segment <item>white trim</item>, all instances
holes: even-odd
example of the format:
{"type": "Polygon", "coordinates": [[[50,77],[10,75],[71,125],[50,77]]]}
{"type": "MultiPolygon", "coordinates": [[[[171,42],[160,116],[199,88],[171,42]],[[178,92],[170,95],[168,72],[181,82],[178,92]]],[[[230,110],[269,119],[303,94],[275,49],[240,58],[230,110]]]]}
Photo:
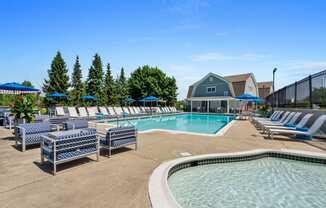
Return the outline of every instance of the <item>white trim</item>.
{"type": "Polygon", "coordinates": [[[206,93],[209,93],[207,94],[212,93],[216,93],[216,86],[210,86],[206,87],[206,93]],[[210,92],[209,90],[210,88],[210,92]],[[214,89],[214,90],[213,91],[213,89],[214,89]]]}
{"type": "Polygon", "coordinates": [[[181,134],[194,135],[210,137],[219,137],[224,135],[234,123],[236,121],[235,119],[233,120],[220,129],[214,134],[198,133],[194,132],[180,131],[176,130],[158,129],[151,129],[142,131],[138,131],[138,133],[147,133],[160,132],[164,132],[174,134],[181,134]]]}
{"type": "Polygon", "coordinates": [[[228,153],[207,154],[194,156],[184,157],[165,162],[164,162],[155,169],[150,177],[149,182],[148,189],[150,202],[152,208],[181,208],[180,204],[178,204],[171,191],[168,184],[168,175],[170,170],[175,166],[182,163],[187,162],[196,161],[206,159],[224,157],[245,156],[249,156],[258,155],[266,153],[276,153],[292,155],[307,157],[313,158],[326,159],[326,153],[319,153],[304,151],[285,149],[273,150],[275,149],[256,149],[256,150],[240,152],[228,153]]]}
{"type": "Polygon", "coordinates": [[[192,101],[213,101],[228,100],[236,100],[235,98],[228,96],[214,96],[216,97],[212,96],[214,97],[196,97],[188,98],[185,100],[192,101]]]}

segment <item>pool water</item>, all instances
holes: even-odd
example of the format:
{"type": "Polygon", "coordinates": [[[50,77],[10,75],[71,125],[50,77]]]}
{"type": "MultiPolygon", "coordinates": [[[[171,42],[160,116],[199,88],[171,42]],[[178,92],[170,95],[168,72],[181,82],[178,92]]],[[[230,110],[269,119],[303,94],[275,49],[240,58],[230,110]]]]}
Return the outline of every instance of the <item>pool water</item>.
{"type": "MultiPolygon", "coordinates": [[[[186,113],[188,114],[168,115],[163,115],[158,117],[146,118],[134,119],[130,119],[127,121],[120,121],[118,125],[126,125],[131,124],[135,126],[139,131],[143,131],[155,129],[170,130],[186,132],[198,133],[209,134],[214,134],[216,133],[227,124],[234,119],[234,116],[230,116],[211,114],[200,114],[186,113]]],[[[117,122],[108,122],[115,125],[117,122]]]]}
{"type": "Polygon", "coordinates": [[[171,190],[178,203],[184,208],[215,208],[219,207],[230,208],[266,207],[271,208],[311,208],[309,207],[319,208],[326,207],[326,165],[283,159],[273,158],[265,158],[257,160],[242,162],[224,163],[192,167],[180,170],[169,177],[168,183],[171,190]]]}

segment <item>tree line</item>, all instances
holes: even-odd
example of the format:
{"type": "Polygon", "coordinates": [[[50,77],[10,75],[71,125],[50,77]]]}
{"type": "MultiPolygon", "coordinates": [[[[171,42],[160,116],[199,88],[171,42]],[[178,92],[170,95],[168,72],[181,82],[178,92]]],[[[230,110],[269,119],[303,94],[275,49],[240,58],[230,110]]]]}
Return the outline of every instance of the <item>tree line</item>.
{"type": "Polygon", "coordinates": [[[81,96],[86,95],[97,96],[96,105],[125,105],[128,97],[138,100],[146,96],[153,95],[165,101],[169,105],[174,105],[177,100],[177,88],[175,78],[167,76],[163,71],[156,67],[153,67],[146,65],[139,67],[127,78],[123,66],[115,80],[111,70],[110,62],[106,64],[104,73],[103,67],[103,63],[99,54],[96,53],[93,58],[91,65],[88,70],[88,75],[84,82],[79,57],[77,56],[73,67],[73,71],[70,80],[68,73],[68,68],[60,52],[58,51],[52,61],[50,67],[48,70],[48,78],[44,80],[43,88],[43,92],[48,93],[59,92],[67,95],[68,99],[59,101],[52,99],[46,99],[46,103],[57,102],[63,102],[66,104],[78,106],[81,105],[85,105],[85,102],[80,99],[81,96]]]}

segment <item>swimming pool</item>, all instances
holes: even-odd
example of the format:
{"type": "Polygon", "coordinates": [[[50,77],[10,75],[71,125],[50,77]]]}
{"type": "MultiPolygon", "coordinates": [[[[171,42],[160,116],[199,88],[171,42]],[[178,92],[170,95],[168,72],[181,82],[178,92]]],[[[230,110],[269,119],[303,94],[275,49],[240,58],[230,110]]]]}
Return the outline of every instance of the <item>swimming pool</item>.
{"type": "Polygon", "coordinates": [[[229,162],[188,167],[175,172],[168,178],[168,184],[171,191],[179,205],[184,208],[219,207],[240,207],[244,208],[251,207],[272,207],[289,208],[296,207],[300,208],[319,207],[321,208],[326,206],[326,200],[325,196],[326,190],[326,168],[325,164],[313,163],[280,158],[269,157],[265,157],[255,160],[233,162],[229,162]]]}
{"type": "MultiPolygon", "coordinates": [[[[168,115],[156,116],[152,117],[133,119],[128,119],[125,121],[119,121],[119,125],[126,125],[131,124],[135,126],[140,131],[164,130],[190,133],[209,134],[214,135],[229,123],[235,118],[235,116],[225,115],[208,114],[204,114],[184,113],[186,114],[168,115]]],[[[116,121],[112,121],[108,123],[116,126],[116,121]]]]}

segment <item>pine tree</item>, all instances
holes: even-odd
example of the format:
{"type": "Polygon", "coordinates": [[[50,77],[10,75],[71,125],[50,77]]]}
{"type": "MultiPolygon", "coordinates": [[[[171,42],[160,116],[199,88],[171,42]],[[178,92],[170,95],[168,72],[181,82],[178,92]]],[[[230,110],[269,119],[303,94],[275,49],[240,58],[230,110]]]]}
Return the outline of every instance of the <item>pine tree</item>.
{"type": "Polygon", "coordinates": [[[105,99],[106,97],[105,102],[107,105],[111,105],[116,104],[117,99],[116,86],[114,80],[112,76],[110,64],[108,62],[107,66],[107,70],[105,76],[104,91],[105,99]]]}
{"type": "Polygon", "coordinates": [[[84,89],[84,86],[81,79],[82,79],[82,75],[81,66],[79,61],[79,57],[77,55],[73,70],[72,76],[72,80],[71,85],[73,89],[72,88],[71,95],[71,100],[73,105],[79,105],[80,103],[80,98],[83,94],[84,89]]]}
{"type": "Polygon", "coordinates": [[[58,92],[63,93],[67,93],[67,92],[69,85],[69,81],[68,70],[66,66],[66,64],[59,51],[58,51],[51,64],[51,68],[48,71],[48,77],[50,78],[44,81],[43,90],[45,93],[58,92]]]}
{"type": "Polygon", "coordinates": [[[96,53],[92,62],[92,66],[90,67],[89,72],[87,83],[87,94],[89,95],[96,96],[97,98],[98,104],[104,104],[105,100],[103,93],[103,75],[102,62],[100,56],[97,54],[96,53]]]}
{"type": "Polygon", "coordinates": [[[125,104],[125,100],[127,99],[128,93],[127,84],[127,80],[125,74],[124,69],[122,66],[120,73],[120,74],[117,79],[116,83],[117,87],[118,99],[119,100],[121,105],[125,104]]]}

